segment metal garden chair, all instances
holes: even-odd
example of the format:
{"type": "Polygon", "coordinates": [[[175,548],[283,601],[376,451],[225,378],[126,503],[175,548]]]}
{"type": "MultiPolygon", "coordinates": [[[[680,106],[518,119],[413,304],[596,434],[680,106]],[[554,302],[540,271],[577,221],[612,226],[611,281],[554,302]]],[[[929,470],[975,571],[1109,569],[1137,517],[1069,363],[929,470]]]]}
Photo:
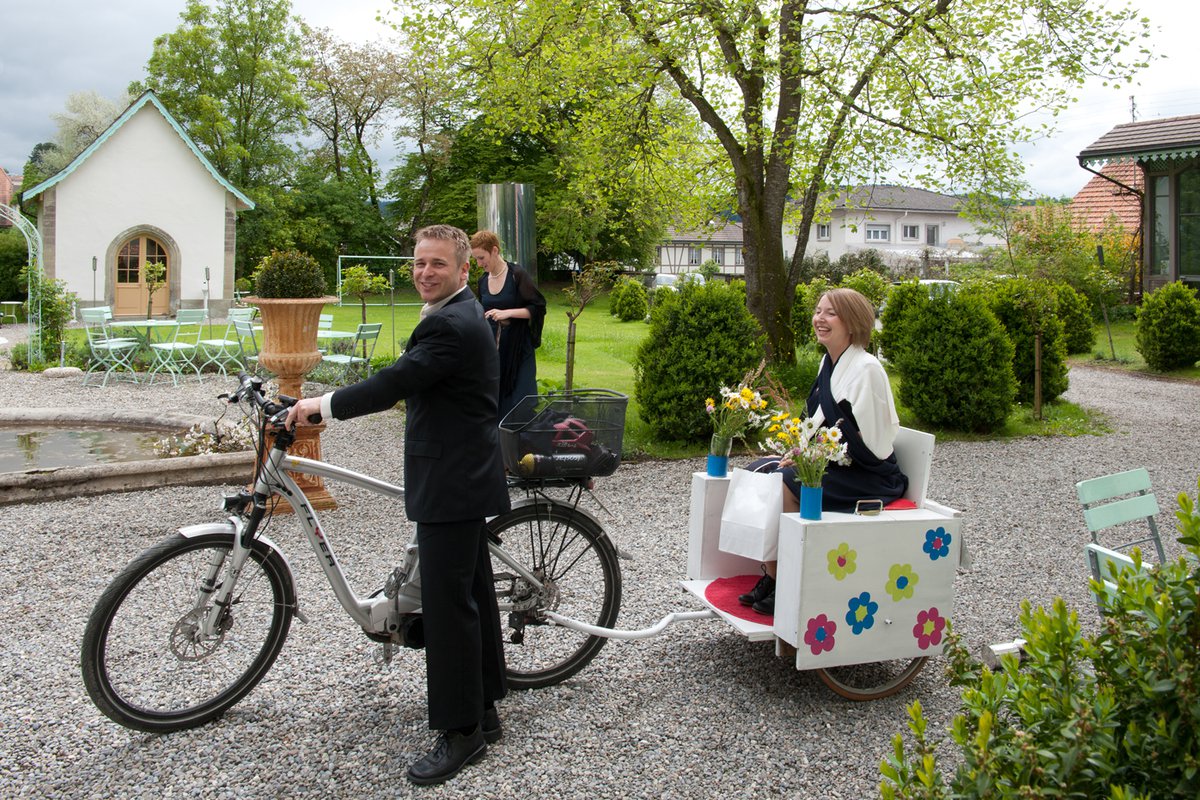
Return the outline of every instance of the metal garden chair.
{"type": "Polygon", "coordinates": [[[203,309],[179,309],[175,319],[177,324],[168,340],[150,344],[150,349],[154,357],[150,372],[150,383],[153,383],[155,375],[164,370],[171,373],[174,386],[178,384],[179,376],[186,370],[193,371],[201,382],[200,368],[195,359],[200,350],[199,342],[206,313],[203,309]]]}
{"type": "Polygon", "coordinates": [[[242,359],[242,347],[234,326],[235,320],[240,318],[248,321],[252,319],[254,308],[232,308],[228,313],[226,326],[223,335],[219,338],[200,339],[199,343],[201,354],[206,358],[200,366],[201,372],[210,365],[214,365],[221,375],[227,375],[229,367],[237,371],[247,368],[242,359]]]}
{"type": "MultiPolygon", "coordinates": [[[[1136,562],[1128,553],[1133,547],[1152,542],[1160,564],[1166,560],[1155,517],[1159,512],[1158,502],[1151,490],[1150,478],[1146,468],[1127,471],[1078,482],[1076,486],[1078,497],[1084,509],[1084,519],[1093,539],[1085,548],[1092,577],[1103,585],[1106,592],[1113,593],[1116,589],[1112,564],[1117,572],[1137,569],[1136,562]],[[1106,531],[1112,533],[1123,532],[1120,538],[1130,534],[1136,538],[1107,546],[1100,544],[1099,535],[1106,531]]],[[[1098,607],[1103,608],[1097,596],[1098,607]]]]}
{"type": "Polygon", "coordinates": [[[231,317],[233,328],[239,344],[240,362],[244,367],[257,375],[264,374],[259,365],[258,356],[259,350],[252,322],[248,319],[236,317],[231,317]]]}
{"type": "Polygon", "coordinates": [[[137,339],[111,337],[107,328],[107,323],[112,313],[106,308],[89,308],[81,311],[91,358],[91,364],[84,376],[83,385],[88,385],[91,375],[104,368],[104,378],[101,385],[105,386],[109,377],[116,373],[115,380],[121,380],[120,370],[128,371],[127,379],[137,383],[137,377],[133,362],[140,345],[137,339]]]}
{"type": "Polygon", "coordinates": [[[371,360],[382,326],[378,323],[359,323],[349,354],[337,353],[330,353],[323,355],[322,361],[342,368],[340,379],[343,384],[349,382],[352,374],[358,374],[362,372],[365,365],[365,377],[369,377],[371,373],[371,360]],[[361,346],[362,356],[358,355],[361,346]]]}

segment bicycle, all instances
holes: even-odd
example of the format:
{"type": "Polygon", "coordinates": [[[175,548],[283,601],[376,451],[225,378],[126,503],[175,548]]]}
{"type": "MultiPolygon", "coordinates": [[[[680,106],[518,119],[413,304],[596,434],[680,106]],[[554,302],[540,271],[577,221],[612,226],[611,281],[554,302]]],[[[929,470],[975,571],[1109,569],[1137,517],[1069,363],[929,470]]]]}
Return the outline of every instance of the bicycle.
{"type": "MultiPolygon", "coordinates": [[[[248,403],[258,429],[258,456],[251,488],[222,497],[226,521],[187,526],[142,552],[105,588],[88,620],[82,642],[81,669],[88,695],[106,716],[125,727],[146,732],[168,732],[200,726],[218,717],[248,694],[266,675],[282,649],[294,617],[308,622],[299,605],[295,580],[284,552],[262,532],[278,502],[287,502],[303,530],[341,606],[369,638],[382,643],[382,658],[388,664],[399,646],[423,646],[417,546],[411,542],[382,588],[363,598],[349,584],[314,509],[289,472],[311,475],[368,490],[385,498],[403,499],[404,488],[345,468],[287,454],[295,435],[280,424],[295,399],[280,396],[278,404],[264,397],[262,379],[241,374],[236,392],[220,396],[232,405],[248,403]]],[[[588,629],[610,629],[617,619],[621,598],[621,575],[617,549],[598,520],[578,504],[592,482],[586,474],[567,474],[554,477],[510,477],[510,487],[524,494],[509,511],[486,523],[500,613],[506,632],[505,653],[509,686],[522,690],[554,685],[576,674],[593,659],[607,640],[588,629]],[[570,490],[564,501],[545,493],[554,486],[570,490]],[[564,619],[578,623],[571,628],[557,623],[564,619]]]]}

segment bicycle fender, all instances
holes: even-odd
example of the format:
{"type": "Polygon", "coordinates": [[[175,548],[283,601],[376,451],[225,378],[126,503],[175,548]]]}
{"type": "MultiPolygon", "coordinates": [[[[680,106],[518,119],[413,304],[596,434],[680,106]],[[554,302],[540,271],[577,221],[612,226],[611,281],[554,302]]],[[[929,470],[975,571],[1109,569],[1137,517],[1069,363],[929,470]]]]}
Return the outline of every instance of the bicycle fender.
{"type": "MultiPolygon", "coordinates": [[[[607,541],[612,545],[619,558],[626,560],[632,560],[632,556],[620,548],[597,517],[585,509],[576,506],[571,510],[590,521],[607,541]]],[[[525,497],[512,503],[513,510],[527,506],[538,505],[550,506],[554,504],[542,499],[525,497]]]]}
{"type": "MultiPolygon", "coordinates": [[[[232,536],[238,534],[231,522],[221,522],[219,523],[205,523],[186,526],[179,528],[177,532],[186,538],[193,538],[210,534],[226,534],[232,536]]],[[[292,595],[296,600],[295,617],[306,624],[308,620],[299,608],[298,589],[290,563],[286,555],[268,536],[257,536],[256,541],[261,542],[276,554],[284,563],[292,591],[292,595]]]]}

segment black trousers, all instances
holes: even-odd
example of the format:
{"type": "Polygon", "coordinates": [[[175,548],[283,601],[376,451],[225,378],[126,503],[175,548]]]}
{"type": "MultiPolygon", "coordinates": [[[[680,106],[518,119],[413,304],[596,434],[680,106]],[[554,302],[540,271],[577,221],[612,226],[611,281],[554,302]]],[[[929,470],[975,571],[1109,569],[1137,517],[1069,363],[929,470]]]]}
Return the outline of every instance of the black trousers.
{"type": "Polygon", "coordinates": [[[416,529],[421,579],[429,719],[430,729],[445,730],[472,726],[481,720],[484,707],[502,698],[506,692],[505,669],[499,616],[483,519],[447,523],[418,523],[416,529]]]}

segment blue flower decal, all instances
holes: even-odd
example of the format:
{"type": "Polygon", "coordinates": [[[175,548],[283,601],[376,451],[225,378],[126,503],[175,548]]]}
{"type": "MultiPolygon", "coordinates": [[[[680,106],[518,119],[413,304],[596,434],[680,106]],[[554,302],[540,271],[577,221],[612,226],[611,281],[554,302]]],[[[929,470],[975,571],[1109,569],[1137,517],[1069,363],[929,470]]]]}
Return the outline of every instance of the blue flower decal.
{"type": "Polygon", "coordinates": [[[942,526],[937,528],[926,531],[926,541],[923,547],[924,552],[927,553],[932,561],[949,556],[949,547],[952,537],[942,526]]]}
{"type": "Polygon", "coordinates": [[[859,596],[851,598],[848,603],[848,611],[845,617],[847,623],[856,636],[873,627],[874,616],[878,609],[878,603],[872,601],[869,592],[862,592],[859,596]]]}

